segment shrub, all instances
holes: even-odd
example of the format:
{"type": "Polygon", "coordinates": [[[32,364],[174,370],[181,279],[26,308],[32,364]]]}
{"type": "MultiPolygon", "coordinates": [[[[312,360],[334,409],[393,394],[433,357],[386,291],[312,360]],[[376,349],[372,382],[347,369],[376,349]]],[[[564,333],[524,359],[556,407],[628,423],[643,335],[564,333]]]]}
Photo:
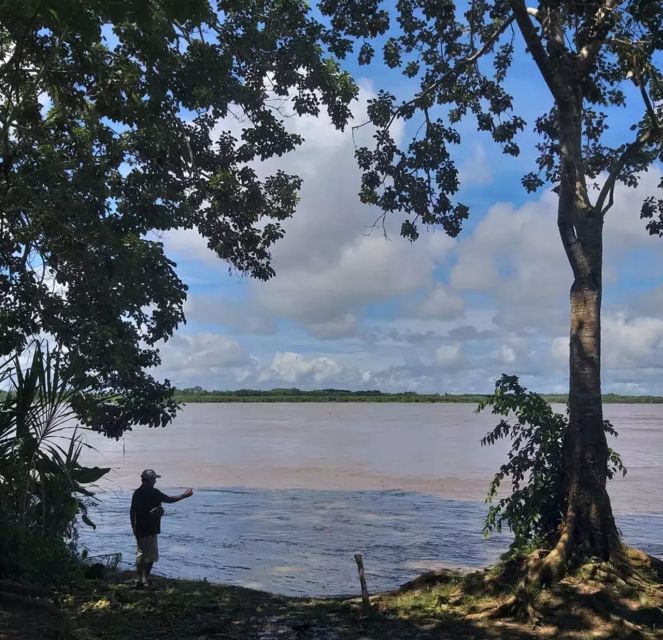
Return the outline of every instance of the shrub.
{"type": "MultiPolygon", "coordinates": [[[[501,420],[481,441],[482,446],[494,444],[498,439],[511,439],[511,446],[507,462],[501,466],[491,482],[486,501],[491,504],[484,525],[484,533],[500,532],[504,524],[514,533],[514,540],[510,549],[517,551],[545,544],[556,531],[566,510],[564,479],[564,441],[568,424],[568,415],[555,412],[544,398],[520,385],[517,376],[502,375],[495,385],[494,393],[478,404],[477,413],[491,406],[493,414],[502,416],[501,420]],[[495,501],[500,487],[505,480],[510,481],[511,487],[510,494],[495,501]]],[[[625,475],[626,470],[618,453],[609,449],[609,479],[619,472],[625,475]]],[[[610,421],[604,420],[604,430],[608,435],[618,436],[610,421]]]]}
{"type": "Polygon", "coordinates": [[[54,575],[65,573],[75,564],[76,517],[88,525],[94,526],[87,515],[87,502],[94,497],[88,486],[101,478],[109,470],[96,467],[86,467],[80,464],[80,457],[85,444],[73,418],[70,401],[76,392],[69,384],[57,353],[52,353],[39,342],[34,342],[31,348],[31,364],[24,368],[18,355],[0,366],[0,385],[7,391],[0,398],[0,541],[0,573],[35,575],[54,575]]]}

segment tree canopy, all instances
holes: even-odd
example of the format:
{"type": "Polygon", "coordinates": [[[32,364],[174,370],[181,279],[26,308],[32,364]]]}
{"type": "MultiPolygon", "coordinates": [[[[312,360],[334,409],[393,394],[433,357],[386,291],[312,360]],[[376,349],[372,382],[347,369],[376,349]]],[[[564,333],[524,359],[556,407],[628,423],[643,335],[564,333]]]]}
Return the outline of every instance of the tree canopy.
{"type": "Polygon", "coordinates": [[[174,229],[196,229],[220,258],[239,271],[264,280],[272,276],[269,247],[283,235],[282,223],[296,208],[300,178],[280,171],[263,178],[255,168],[260,161],[292,151],[303,141],[283,124],[287,117],[327,111],[336,127],[344,127],[357,88],[331,57],[347,50],[348,43],[312,17],[305,2],[272,0],[132,0],[121,2],[71,0],[0,1],[0,192],[3,198],[0,225],[0,355],[18,354],[33,336],[47,336],[60,350],[75,387],[100,392],[113,401],[89,402],[81,395],[76,407],[79,417],[114,437],[133,424],[164,425],[175,411],[170,384],[153,379],[148,370],[159,363],[158,346],[182,323],[186,288],[164,250],[161,234],[174,229]],[[242,133],[234,136],[224,122],[236,120],[242,133]]]}
{"type": "MultiPolygon", "coordinates": [[[[573,92],[581,91],[583,172],[589,182],[597,187],[596,205],[604,214],[611,205],[615,183],[637,186],[638,174],[662,157],[661,138],[663,83],[658,56],[663,47],[663,17],[660,2],[647,0],[540,1],[534,9],[520,0],[474,0],[465,4],[452,1],[400,0],[394,13],[380,0],[322,0],[321,7],[338,30],[358,39],[358,63],[368,64],[375,56],[375,39],[381,36],[383,64],[411,79],[419,88],[414,95],[400,100],[391,92],[383,89],[370,104],[367,116],[375,128],[374,147],[361,146],[356,153],[363,176],[361,198],[388,213],[397,211],[407,215],[401,230],[404,236],[416,239],[419,225],[440,225],[451,237],[458,234],[470,210],[457,196],[460,185],[453,149],[463,143],[460,124],[468,118],[508,155],[517,156],[526,137],[518,134],[532,130],[538,137],[536,166],[521,179],[526,191],[559,184],[562,154],[557,127],[561,103],[570,100],[573,92]],[[529,124],[525,121],[507,84],[515,55],[532,57],[551,93],[551,109],[529,124]],[[605,142],[610,123],[608,111],[613,107],[626,107],[632,114],[632,136],[625,132],[619,144],[605,142]],[[403,144],[394,139],[393,123],[403,121],[416,133],[403,144]]],[[[644,217],[661,216],[663,203],[656,198],[647,200],[644,217]]],[[[652,233],[661,233],[660,217],[648,226],[652,233]]]]}

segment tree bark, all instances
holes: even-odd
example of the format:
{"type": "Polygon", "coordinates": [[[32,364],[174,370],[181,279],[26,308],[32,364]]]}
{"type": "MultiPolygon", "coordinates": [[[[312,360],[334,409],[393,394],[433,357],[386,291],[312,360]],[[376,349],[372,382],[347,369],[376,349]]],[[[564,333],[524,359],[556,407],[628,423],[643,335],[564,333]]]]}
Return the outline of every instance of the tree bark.
{"type": "MultiPolygon", "coordinates": [[[[560,233],[574,276],[570,294],[570,360],[569,425],[565,440],[565,488],[567,509],[560,532],[560,540],[567,540],[572,547],[571,553],[607,559],[618,546],[619,539],[606,486],[609,454],[603,423],[601,385],[601,312],[603,245],[603,218],[601,210],[592,206],[588,197],[583,165],[581,134],[582,95],[571,90],[566,101],[558,101],[561,166],[558,220],[560,233]]],[[[560,555],[566,559],[569,554],[567,550],[560,555]]]]}
{"type": "Polygon", "coordinates": [[[607,560],[618,543],[618,535],[606,486],[607,479],[608,449],[603,424],[600,367],[601,345],[601,282],[591,278],[576,278],[571,289],[569,425],[565,443],[566,486],[567,508],[564,525],[571,528],[571,537],[578,551],[585,556],[597,556],[607,560]]]}

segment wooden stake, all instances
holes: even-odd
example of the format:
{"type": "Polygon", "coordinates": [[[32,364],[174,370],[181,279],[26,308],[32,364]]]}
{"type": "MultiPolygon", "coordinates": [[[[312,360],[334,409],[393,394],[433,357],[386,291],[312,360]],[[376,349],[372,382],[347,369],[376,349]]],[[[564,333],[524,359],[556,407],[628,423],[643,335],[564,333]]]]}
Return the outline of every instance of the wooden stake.
{"type": "Polygon", "coordinates": [[[362,554],[355,554],[354,558],[357,564],[361,588],[362,600],[362,618],[367,619],[370,614],[370,605],[369,594],[367,589],[362,554]]]}

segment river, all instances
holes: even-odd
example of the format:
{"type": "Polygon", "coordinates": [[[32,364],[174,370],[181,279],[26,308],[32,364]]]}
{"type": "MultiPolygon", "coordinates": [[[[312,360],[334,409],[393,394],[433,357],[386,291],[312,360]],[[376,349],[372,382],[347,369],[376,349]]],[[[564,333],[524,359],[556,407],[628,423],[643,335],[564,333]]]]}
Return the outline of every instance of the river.
{"type": "MultiPolygon", "coordinates": [[[[166,575],[207,579],[293,595],[326,595],[357,592],[357,580],[353,554],[360,551],[364,556],[370,590],[392,589],[424,570],[437,567],[481,567],[493,561],[509,546],[508,534],[483,537],[481,530],[487,506],[482,502],[490,479],[505,458],[507,443],[481,448],[479,440],[496,422],[490,413],[475,414],[471,404],[325,403],[246,404],[188,404],[173,423],[164,429],[138,428],[117,442],[89,434],[86,462],[113,468],[100,486],[99,503],[91,512],[98,526],[96,531],[82,529],[80,542],[93,554],[122,553],[125,564],[132,561],[133,545],[128,519],[128,505],[142,468],[153,468],[162,475],[157,485],[167,493],[179,493],[185,487],[194,487],[194,497],[166,507],[160,540],[161,559],[155,570],[166,575]]],[[[611,481],[610,491],[617,520],[627,542],[663,557],[663,462],[663,405],[606,405],[605,412],[621,435],[609,444],[620,452],[628,469],[628,476],[611,481]]]]}

